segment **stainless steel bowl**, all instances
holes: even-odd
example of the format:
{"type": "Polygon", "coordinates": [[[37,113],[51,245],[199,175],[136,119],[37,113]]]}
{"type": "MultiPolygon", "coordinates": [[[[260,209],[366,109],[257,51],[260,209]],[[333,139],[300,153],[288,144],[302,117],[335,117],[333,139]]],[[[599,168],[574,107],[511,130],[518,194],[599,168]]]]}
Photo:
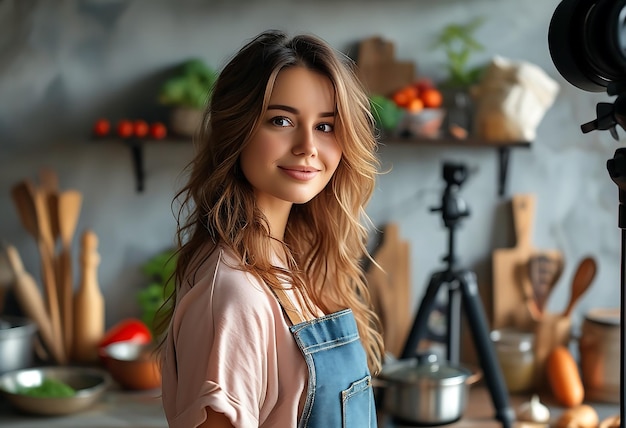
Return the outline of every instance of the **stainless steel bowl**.
{"type": "Polygon", "coordinates": [[[79,412],[89,407],[99,400],[111,382],[109,374],[104,370],[95,368],[64,366],[57,366],[53,367],[43,367],[17,370],[6,373],[0,376],[0,393],[16,408],[24,412],[42,415],[61,415],[79,412]],[[21,388],[35,387],[41,385],[46,378],[62,382],[76,390],[76,394],[70,397],[40,397],[19,393],[21,388]]]}
{"type": "Polygon", "coordinates": [[[25,368],[32,366],[34,358],[33,343],[37,330],[36,326],[29,318],[6,316],[0,317],[0,374],[10,371],[25,368]]]}

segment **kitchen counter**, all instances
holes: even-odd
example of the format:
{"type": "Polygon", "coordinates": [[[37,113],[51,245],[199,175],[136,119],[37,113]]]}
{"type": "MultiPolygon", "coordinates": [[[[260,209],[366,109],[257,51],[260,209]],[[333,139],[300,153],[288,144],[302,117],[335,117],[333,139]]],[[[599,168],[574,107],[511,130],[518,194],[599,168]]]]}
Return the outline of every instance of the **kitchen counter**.
{"type": "MultiPolygon", "coordinates": [[[[101,401],[85,411],[74,415],[54,417],[39,417],[17,413],[7,401],[0,401],[0,426],[15,428],[116,428],[121,427],[144,428],[167,428],[167,426],[159,397],[160,391],[138,392],[123,391],[115,387],[108,390],[101,401]]],[[[452,428],[500,428],[501,424],[494,418],[494,411],[489,391],[480,384],[472,387],[467,408],[463,418],[457,422],[445,426],[452,428]]],[[[601,419],[619,413],[619,404],[601,404],[591,403],[598,412],[601,419]]],[[[557,418],[563,410],[547,399],[541,401],[550,407],[553,420],[557,418]]],[[[522,395],[513,395],[510,399],[510,404],[514,409],[530,397],[522,395]]],[[[382,414],[379,419],[379,428],[402,428],[393,424],[382,414]]]]}

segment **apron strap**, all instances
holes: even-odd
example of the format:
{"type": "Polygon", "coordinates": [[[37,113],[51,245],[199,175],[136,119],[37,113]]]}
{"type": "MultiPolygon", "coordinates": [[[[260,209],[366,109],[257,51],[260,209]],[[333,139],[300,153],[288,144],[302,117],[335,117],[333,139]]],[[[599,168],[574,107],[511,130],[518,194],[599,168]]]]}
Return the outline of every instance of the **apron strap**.
{"type": "Polygon", "coordinates": [[[271,288],[277,298],[283,310],[293,325],[299,324],[306,321],[306,320],[302,315],[300,311],[295,308],[293,303],[289,297],[284,289],[280,288],[271,288]]]}

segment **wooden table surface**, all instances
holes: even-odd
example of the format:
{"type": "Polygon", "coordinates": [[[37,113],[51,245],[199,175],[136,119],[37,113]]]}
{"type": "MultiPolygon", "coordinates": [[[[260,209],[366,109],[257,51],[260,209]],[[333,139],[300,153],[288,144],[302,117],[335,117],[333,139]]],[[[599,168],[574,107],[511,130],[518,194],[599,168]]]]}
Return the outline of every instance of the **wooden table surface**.
{"type": "MultiPolygon", "coordinates": [[[[86,411],[72,415],[48,418],[22,414],[13,409],[8,403],[0,398],[0,427],[25,428],[168,428],[159,397],[161,391],[129,392],[114,388],[105,394],[103,400],[86,411]]],[[[468,404],[462,419],[455,423],[444,426],[452,428],[501,428],[501,423],[494,418],[494,409],[489,391],[479,383],[471,387],[468,404]]],[[[605,404],[589,403],[596,409],[601,419],[610,416],[619,414],[619,404],[605,404]]],[[[550,407],[553,422],[565,410],[551,402],[549,397],[540,397],[542,402],[550,407]]],[[[530,396],[520,395],[510,396],[510,405],[514,410],[523,402],[529,400],[530,396]]],[[[379,420],[379,428],[402,428],[393,424],[382,414],[379,420]]],[[[522,423],[515,423],[514,428],[523,428],[522,423]]],[[[540,428],[536,424],[532,428],[540,428]]]]}
{"type": "MultiPolygon", "coordinates": [[[[468,404],[463,416],[460,420],[454,423],[445,425],[446,427],[455,428],[502,428],[501,422],[495,419],[495,411],[489,390],[482,383],[471,387],[468,404]]],[[[619,414],[619,404],[595,403],[585,403],[592,405],[596,410],[601,420],[607,417],[619,414]]],[[[550,409],[551,418],[550,425],[554,423],[565,409],[557,404],[549,395],[540,394],[540,401],[550,409]]],[[[520,395],[511,395],[509,398],[510,405],[514,411],[523,403],[530,399],[529,395],[522,394],[520,395]]],[[[406,425],[398,425],[394,424],[384,415],[379,415],[379,428],[404,428],[406,425]]],[[[541,428],[540,424],[526,424],[519,422],[515,422],[513,426],[516,428],[541,428]]]]}

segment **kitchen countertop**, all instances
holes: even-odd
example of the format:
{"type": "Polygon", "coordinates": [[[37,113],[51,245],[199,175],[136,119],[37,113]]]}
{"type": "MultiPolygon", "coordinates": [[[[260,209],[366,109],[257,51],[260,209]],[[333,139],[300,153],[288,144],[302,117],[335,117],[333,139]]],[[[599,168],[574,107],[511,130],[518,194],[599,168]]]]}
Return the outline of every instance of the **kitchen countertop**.
{"type": "MultiPolygon", "coordinates": [[[[4,400],[0,401],[0,426],[15,428],[117,428],[121,427],[144,428],[168,428],[160,401],[160,391],[135,392],[125,391],[113,386],[105,394],[102,400],[83,412],[72,415],[55,417],[40,417],[21,414],[16,411],[4,400]]],[[[479,384],[472,387],[467,407],[463,418],[459,421],[445,426],[452,428],[500,428],[501,424],[494,417],[494,410],[488,389],[479,384]]],[[[597,411],[601,419],[614,415],[619,414],[619,404],[608,404],[590,403],[597,411]]],[[[541,401],[550,407],[552,420],[558,418],[563,409],[555,405],[547,398],[541,401]]],[[[513,409],[523,402],[528,400],[529,396],[521,395],[511,395],[510,404],[513,409]]],[[[382,414],[379,419],[379,428],[402,428],[391,422],[382,414]]]]}

